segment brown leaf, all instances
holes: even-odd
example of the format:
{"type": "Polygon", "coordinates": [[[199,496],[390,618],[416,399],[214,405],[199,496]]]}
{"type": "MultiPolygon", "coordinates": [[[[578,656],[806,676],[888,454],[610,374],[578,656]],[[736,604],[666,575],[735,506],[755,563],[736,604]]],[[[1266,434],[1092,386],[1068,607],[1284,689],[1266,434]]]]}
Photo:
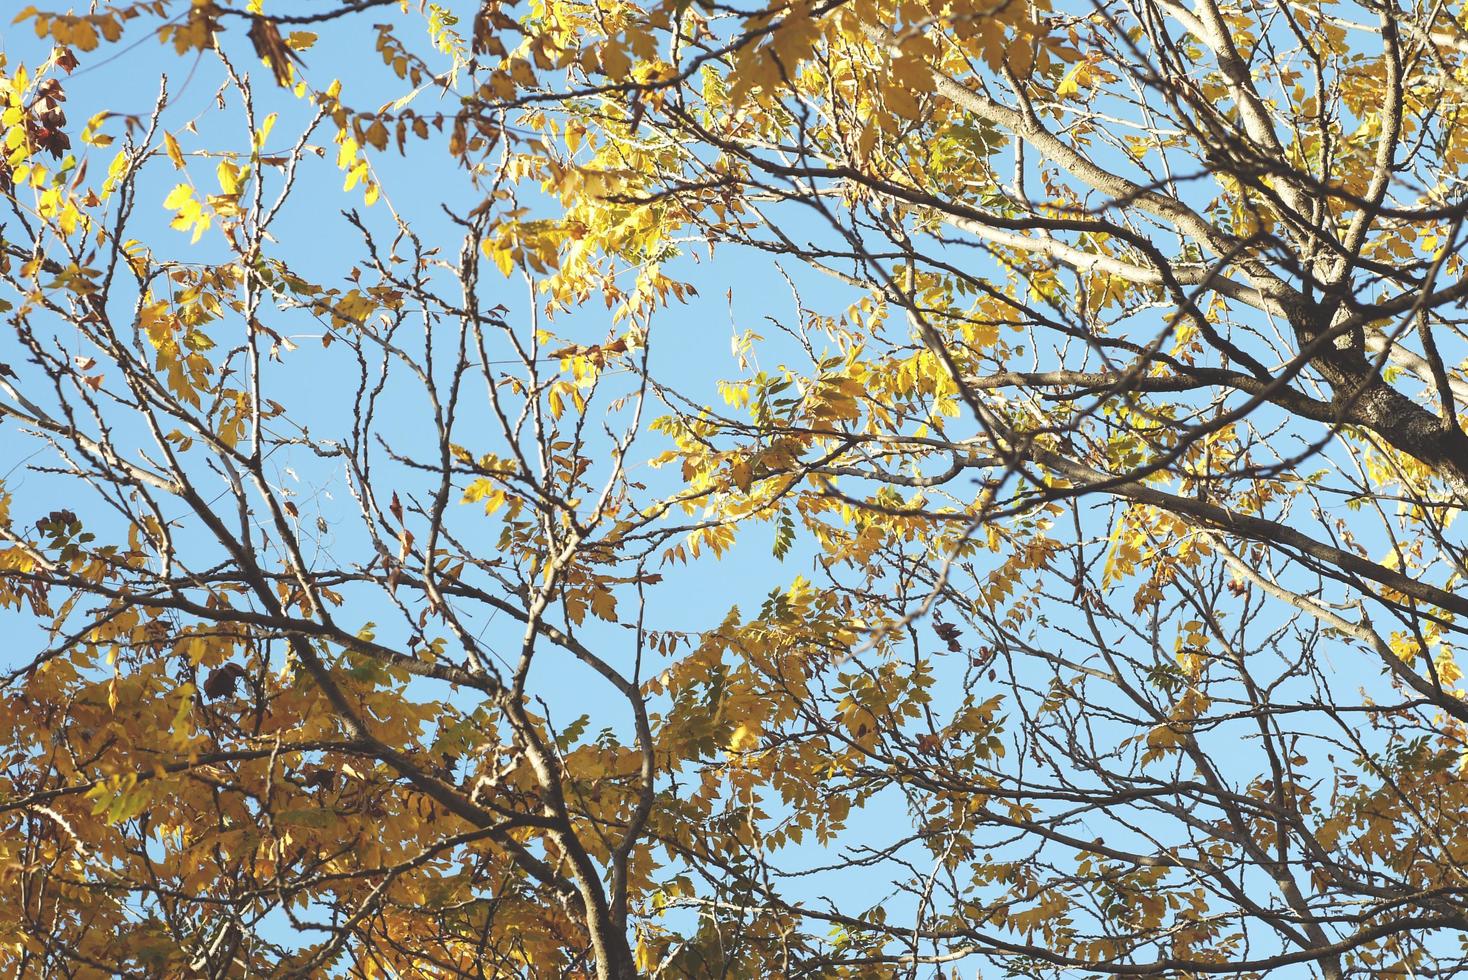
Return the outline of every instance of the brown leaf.
{"type": "Polygon", "coordinates": [[[302,59],[287,45],[274,21],[257,15],[252,20],[248,35],[260,60],[268,62],[277,83],[280,87],[289,87],[292,82],[292,63],[304,66],[302,59]]]}
{"type": "Polygon", "coordinates": [[[330,790],[334,786],[336,774],[329,769],[315,768],[303,779],[302,786],[307,789],[320,788],[330,790]]]}
{"type": "Polygon", "coordinates": [[[945,642],[949,652],[958,652],[962,649],[959,640],[961,632],[957,626],[936,619],[933,625],[934,632],[945,642]]]}
{"type": "Polygon", "coordinates": [[[67,119],[60,105],[67,97],[56,78],[50,78],[38,84],[31,134],[38,146],[59,159],[70,147],[70,140],[63,128],[67,119]]]}
{"type": "Polygon", "coordinates": [[[203,685],[203,692],[211,699],[232,696],[236,693],[239,680],[245,676],[245,670],[237,664],[226,664],[211,671],[203,685]]]}

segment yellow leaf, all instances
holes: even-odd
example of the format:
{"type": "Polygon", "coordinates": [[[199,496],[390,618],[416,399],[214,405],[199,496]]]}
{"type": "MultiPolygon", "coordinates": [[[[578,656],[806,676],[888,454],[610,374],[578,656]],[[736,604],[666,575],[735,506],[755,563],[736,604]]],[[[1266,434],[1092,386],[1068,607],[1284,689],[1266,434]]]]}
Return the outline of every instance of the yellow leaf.
{"type": "Polygon", "coordinates": [[[257,151],[262,148],[278,118],[278,114],[272,112],[265,117],[253,135],[254,146],[257,151]]]}
{"type": "Polygon", "coordinates": [[[760,738],[758,728],[749,722],[738,726],[731,737],[729,745],[730,750],[736,752],[755,747],[758,743],[760,738]]]}
{"type": "Polygon", "coordinates": [[[353,138],[347,137],[341,141],[337,161],[338,169],[345,169],[356,160],[360,144],[353,138]]]}
{"type": "Polygon", "coordinates": [[[599,56],[603,72],[610,78],[614,80],[620,80],[626,77],[630,70],[631,64],[630,60],[620,44],[614,41],[610,41],[601,45],[599,56]]]}
{"type": "Polygon", "coordinates": [[[616,622],[616,598],[609,590],[595,589],[591,593],[591,609],[594,615],[604,620],[611,622],[616,622]]]}
{"type": "Polygon", "coordinates": [[[174,136],[170,133],[164,132],[164,139],[166,151],[169,158],[177,170],[184,170],[186,165],[178,143],[174,136]]]}
{"type": "Polygon", "coordinates": [[[484,501],[486,515],[492,514],[504,504],[506,499],[503,491],[496,487],[492,480],[485,478],[475,479],[467,488],[463,497],[463,502],[470,503],[484,501]]]}
{"type": "Polygon", "coordinates": [[[226,195],[235,196],[239,193],[241,169],[231,161],[221,161],[217,168],[217,175],[221,188],[226,195]]]}
{"type": "Polygon", "coordinates": [[[1081,61],[1071,68],[1065,75],[1056,90],[1056,95],[1060,97],[1079,94],[1080,88],[1089,84],[1092,67],[1089,61],[1081,61]]]}
{"type": "Polygon", "coordinates": [[[165,199],[163,205],[164,209],[177,210],[192,198],[192,188],[187,182],[176,185],[165,199]]]}
{"type": "Polygon", "coordinates": [[[730,468],[730,477],[743,494],[748,494],[752,484],[752,469],[747,459],[741,459],[734,462],[730,468]]]}

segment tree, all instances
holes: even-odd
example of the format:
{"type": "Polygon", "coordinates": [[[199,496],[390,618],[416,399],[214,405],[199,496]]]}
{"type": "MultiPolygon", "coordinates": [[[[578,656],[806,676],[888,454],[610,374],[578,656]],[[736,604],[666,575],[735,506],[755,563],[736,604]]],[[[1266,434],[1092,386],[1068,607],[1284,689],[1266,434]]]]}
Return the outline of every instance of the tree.
{"type": "Polygon", "coordinates": [[[1451,4],[1120,1],[1102,4],[864,0],[426,5],[370,0],[313,5],[151,0],[68,14],[27,9],[39,57],[4,63],[4,319],[0,599],[12,624],[0,720],[0,961],[13,976],[938,976],[1455,975],[1465,968],[1465,695],[1455,654],[1467,605],[1464,547],[1450,528],[1468,490],[1463,167],[1467,34],[1451,4]],[[676,355],[679,304],[731,289],[731,258],[790,281],[794,319],[757,297],[769,337],[740,328],[728,366],[676,355]],[[724,611],[690,628],[672,613],[696,590],[716,592],[724,611]],[[217,87],[217,111],[183,118],[180,93],[217,87]],[[161,81],[150,112],[125,113],[139,74],[161,81]],[[333,220],[355,243],[347,256],[312,247],[333,220]],[[340,179],[340,220],[321,211],[340,179]],[[67,95],[102,80],[79,112],[67,95]]]}

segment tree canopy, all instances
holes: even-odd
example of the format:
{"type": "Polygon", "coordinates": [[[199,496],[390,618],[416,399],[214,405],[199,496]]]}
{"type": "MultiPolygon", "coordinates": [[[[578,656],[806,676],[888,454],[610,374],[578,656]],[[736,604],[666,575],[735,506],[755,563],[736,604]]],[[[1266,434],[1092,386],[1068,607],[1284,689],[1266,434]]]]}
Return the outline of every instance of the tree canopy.
{"type": "Polygon", "coordinates": [[[1404,0],[475,0],[119,0],[83,12],[26,8],[9,30],[0,75],[5,157],[0,162],[0,609],[0,970],[17,977],[422,977],[1453,976],[1468,968],[1468,699],[1456,655],[1468,606],[1468,552],[1452,524],[1468,500],[1468,234],[1468,23],[1460,4],[1404,0]]]}

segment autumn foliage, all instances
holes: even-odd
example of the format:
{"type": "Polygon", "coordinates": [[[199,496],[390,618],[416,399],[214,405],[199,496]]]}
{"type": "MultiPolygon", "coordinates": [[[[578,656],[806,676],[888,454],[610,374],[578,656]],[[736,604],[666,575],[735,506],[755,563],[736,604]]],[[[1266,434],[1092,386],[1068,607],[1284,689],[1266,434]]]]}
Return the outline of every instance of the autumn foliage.
{"type": "Polygon", "coordinates": [[[0,973],[20,977],[416,977],[1453,976],[1468,968],[1468,697],[1456,657],[1468,570],[1455,518],[1468,501],[1465,195],[1468,35],[1460,3],[1269,0],[554,0],[421,3],[416,0],[122,0],[75,10],[21,10],[0,59],[0,623],[0,973]]]}

